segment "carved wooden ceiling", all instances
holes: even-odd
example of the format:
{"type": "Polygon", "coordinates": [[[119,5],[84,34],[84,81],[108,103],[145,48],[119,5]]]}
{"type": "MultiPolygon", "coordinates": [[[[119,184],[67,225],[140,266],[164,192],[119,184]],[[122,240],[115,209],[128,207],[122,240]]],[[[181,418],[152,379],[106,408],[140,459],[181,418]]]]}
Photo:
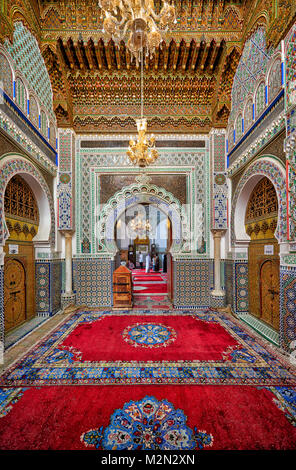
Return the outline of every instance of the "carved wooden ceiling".
{"type": "MultiPolygon", "coordinates": [[[[271,43],[279,40],[280,31],[287,25],[272,29],[275,17],[274,0],[173,0],[176,8],[177,20],[174,30],[168,33],[152,59],[145,60],[144,71],[144,114],[148,119],[148,130],[156,132],[208,132],[211,127],[226,127],[231,104],[230,97],[233,79],[240,56],[244,40],[256,23],[266,24],[268,33],[275,31],[270,37],[271,43]]],[[[60,127],[73,127],[76,132],[136,132],[135,119],[140,115],[140,71],[123,42],[118,46],[102,32],[102,15],[97,0],[23,0],[23,5],[29,4],[39,25],[37,34],[41,49],[50,77],[54,94],[54,107],[60,127]]],[[[293,0],[277,0],[278,8],[288,8],[293,0]]],[[[160,10],[162,0],[154,0],[156,12],[160,10]]],[[[12,4],[20,3],[20,0],[7,0],[12,4]]]]}

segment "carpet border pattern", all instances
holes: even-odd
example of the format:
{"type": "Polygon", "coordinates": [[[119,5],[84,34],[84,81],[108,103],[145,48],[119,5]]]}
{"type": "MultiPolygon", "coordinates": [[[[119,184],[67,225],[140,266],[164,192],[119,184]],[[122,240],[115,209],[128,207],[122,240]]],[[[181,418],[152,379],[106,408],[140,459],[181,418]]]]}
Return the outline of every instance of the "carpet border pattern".
{"type": "Polygon", "coordinates": [[[296,387],[296,369],[284,361],[249,332],[233,317],[227,314],[209,309],[197,311],[152,311],[148,310],[115,312],[109,310],[99,311],[77,311],[69,317],[45,338],[38,343],[19,360],[0,375],[0,387],[20,387],[60,385],[95,385],[178,384],[239,385],[296,387]],[[78,352],[72,348],[67,349],[61,346],[66,337],[80,324],[101,321],[107,316],[118,315],[138,315],[142,317],[149,314],[152,316],[189,315],[198,320],[219,323],[240,345],[239,349],[232,349],[226,352],[224,358],[220,362],[214,361],[163,361],[159,362],[151,361],[144,362],[136,361],[117,361],[83,362],[78,352]]]}

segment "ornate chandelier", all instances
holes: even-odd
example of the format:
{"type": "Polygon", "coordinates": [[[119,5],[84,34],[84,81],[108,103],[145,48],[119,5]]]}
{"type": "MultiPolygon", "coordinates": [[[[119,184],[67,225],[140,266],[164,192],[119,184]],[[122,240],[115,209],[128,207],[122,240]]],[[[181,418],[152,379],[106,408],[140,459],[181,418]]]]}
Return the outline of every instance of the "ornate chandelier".
{"type": "Polygon", "coordinates": [[[151,55],[163,40],[163,36],[176,21],[176,15],[174,6],[165,1],[158,16],[155,12],[154,7],[154,0],[99,0],[99,6],[105,15],[103,26],[103,31],[111,35],[117,45],[122,39],[126,44],[131,53],[131,59],[134,55],[138,64],[140,60],[140,54],[143,46],[146,50],[146,55],[151,55]]]}
{"type": "Polygon", "coordinates": [[[136,120],[137,127],[138,133],[138,137],[137,141],[131,139],[129,143],[129,148],[127,154],[133,164],[143,168],[152,163],[158,158],[158,153],[155,147],[155,137],[152,135],[150,138],[146,137],[147,121],[144,117],[136,120]]]}
{"type": "Polygon", "coordinates": [[[153,133],[150,138],[146,136],[147,126],[147,120],[143,116],[144,101],[143,82],[143,46],[141,52],[141,119],[136,119],[136,123],[138,132],[138,138],[136,142],[133,138],[130,140],[128,149],[127,154],[131,161],[134,165],[138,165],[140,168],[144,168],[155,161],[158,157],[158,153],[155,147],[155,138],[153,133]]]}

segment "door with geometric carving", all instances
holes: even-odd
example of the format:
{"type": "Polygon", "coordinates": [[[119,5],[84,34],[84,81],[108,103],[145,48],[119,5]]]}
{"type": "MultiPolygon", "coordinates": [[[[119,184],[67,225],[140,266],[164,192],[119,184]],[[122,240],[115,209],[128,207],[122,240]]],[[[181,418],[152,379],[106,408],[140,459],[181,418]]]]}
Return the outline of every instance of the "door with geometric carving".
{"type": "Polygon", "coordinates": [[[6,225],[9,232],[9,236],[4,247],[5,257],[4,273],[5,281],[5,310],[4,314],[5,320],[5,331],[8,331],[35,316],[35,269],[33,240],[38,232],[39,224],[39,211],[36,199],[32,189],[26,181],[18,174],[11,178],[6,187],[4,197],[4,204],[6,225]]]}
{"type": "Polygon", "coordinates": [[[249,199],[245,216],[245,225],[246,231],[250,238],[248,250],[248,263],[249,313],[268,324],[276,330],[279,330],[279,245],[275,235],[278,219],[278,204],[276,191],[272,183],[268,178],[264,177],[257,183],[252,192],[249,199]]]}
{"type": "Polygon", "coordinates": [[[279,294],[279,269],[278,262],[274,260],[267,260],[262,264],[260,272],[260,291],[261,313],[261,319],[270,325],[277,330],[279,329],[279,313],[280,309],[279,294]]]}
{"type": "Polygon", "coordinates": [[[26,295],[25,272],[23,265],[18,261],[14,259],[10,259],[5,262],[4,271],[4,300],[5,322],[5,330],[6,332],[26,321],[26,295]]]}

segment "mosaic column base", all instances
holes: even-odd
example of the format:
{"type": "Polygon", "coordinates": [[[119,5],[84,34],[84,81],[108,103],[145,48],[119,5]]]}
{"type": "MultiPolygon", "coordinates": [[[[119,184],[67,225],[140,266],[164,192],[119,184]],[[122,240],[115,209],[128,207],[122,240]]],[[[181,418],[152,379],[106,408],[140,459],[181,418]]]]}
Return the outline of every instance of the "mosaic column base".
{"type": "Polygon", "coordinates": [[[76,299],[76,294],[72,293],[63,293],[61,296],[61,306],[63,311],[66,307],[67,307],[75,305],[76,299]]]}
{"type": "Polygon", "coordinates": [[[213,290],[210,294],[210,306],[213,308],[218,308],[225,307],[226,303],[226,293],[222,291],[221,294],[215,294],[213,290]]]}

